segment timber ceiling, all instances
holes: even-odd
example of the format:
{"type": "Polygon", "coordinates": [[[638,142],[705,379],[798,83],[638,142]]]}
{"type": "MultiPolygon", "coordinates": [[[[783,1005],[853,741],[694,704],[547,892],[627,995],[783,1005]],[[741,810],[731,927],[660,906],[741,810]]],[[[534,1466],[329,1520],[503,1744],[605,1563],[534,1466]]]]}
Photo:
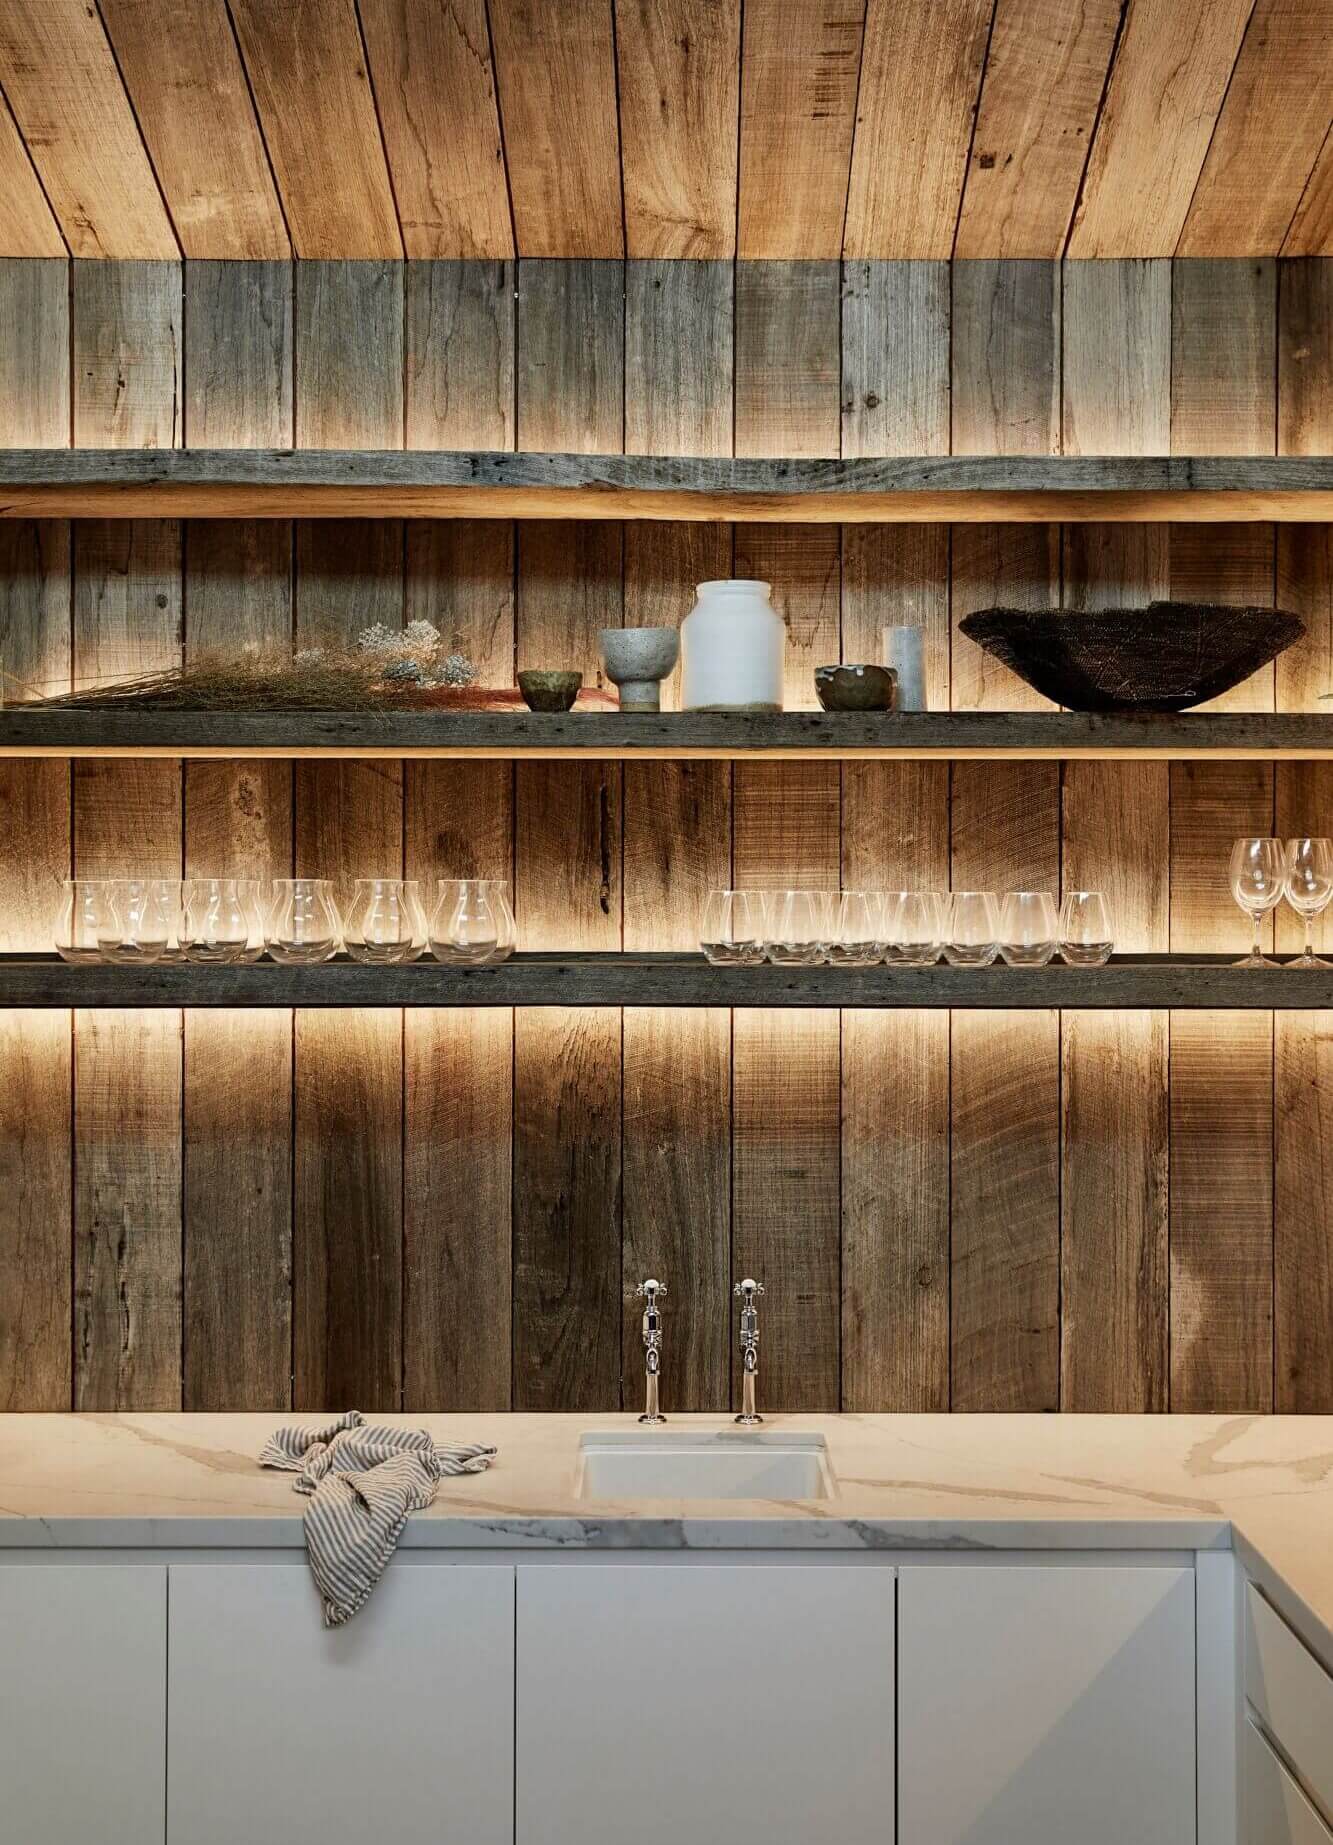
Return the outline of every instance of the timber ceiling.
{"type": "Polygon", "coordinates": [[[1333,255],[1333,0],[590,0],[0,0],[0,255],[124,258],[494,258],[555,256],[730,259],[1333,255]]]}

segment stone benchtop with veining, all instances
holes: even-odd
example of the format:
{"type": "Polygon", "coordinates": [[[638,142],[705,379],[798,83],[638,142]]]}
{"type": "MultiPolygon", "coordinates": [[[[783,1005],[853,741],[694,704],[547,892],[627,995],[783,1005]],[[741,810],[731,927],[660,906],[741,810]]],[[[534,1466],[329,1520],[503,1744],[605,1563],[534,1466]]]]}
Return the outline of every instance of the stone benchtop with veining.
{"type": "MultiPolygon", "coordinates": [[[[584,1500],[575,1493],[582,1433],[636,1428],[629,1415],[416,1415],[371,1418],[429,1428],[440,1439],[491,1441],[500,1451],[487,1473],[444,1479],[433,1507],[409,1521],[405,1549],[851,1551],[1081,1549],[1236,1549],[1248,1571],[1333,1671],[1333,1416],[809,1415],[770,1417],[765,1432],[820,1431],[827,1440],[837,1491],[820,1501],[584,1500]]],[[[254,1460],[270,1430],[288,1420],[317,1426],[318,1414],[116,1414],[0,1416],[0,1549],[299,1548],[304,1500],[293,1493],[290,1475],[260,1471],[254,1460]]],[[[671,1431],[735,1432],[727,1417],[672,1417],[671,1431]]]]}

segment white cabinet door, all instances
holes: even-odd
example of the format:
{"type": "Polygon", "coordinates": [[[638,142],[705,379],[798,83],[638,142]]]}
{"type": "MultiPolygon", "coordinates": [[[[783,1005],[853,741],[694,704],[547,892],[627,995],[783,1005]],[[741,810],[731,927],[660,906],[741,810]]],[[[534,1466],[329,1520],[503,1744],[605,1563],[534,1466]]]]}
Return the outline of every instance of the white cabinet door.
{"type": "Polygon", "coordinates": [[[0,1839],[26,1845],[69,1845],[72,1840],[96,1840],[98,1845],[139,1845],[162,1838],[165,1792],[166,1568],[92,1564],[73,1566],[0,1565],[0,1839]]]}
{"type": "Polygon", "coordinates": [[[1333,1845],[1333,1834],[1324,1826],[1315,1808],[1248,1717],[1244,1724],[1241,1764],[1242,1786],[1241,1845],[1333,1845]]]}
{"type": "Polygon", "coordinates": [[[801,1845],[833,1835],[867,1845],[892,1845],[894,1834],[894,1583],[889,1568],[631,1565],[518,1567],[517,1840],[519,1845],[707,1845],[730,1839],[801,1845]]]}
{"type": "Polygon", "coordinates": [[[507,1566],[412,1565],[392,1564],[368,1605],[342,1629],[324,1630],[317,1597],[305,1564],[173,1566],[170,1573],[169,1768],[168,1845],[237,1845],[237,1841],[281,1840],[287,1845],[408,1845],[509,1845],[512,1839],[514,1571],[507,1566]]]}
{"type": "Polygon", "coordinates": [[[1194,1595],[1192,1570],[1154,1567],[1067,1567],[1040,1564],[1020,1567],[903,1567],[899,1587],[899,1813],[902,1838],[916,1845],[1193,1845],[1195,1835],[1194,1595]]]}

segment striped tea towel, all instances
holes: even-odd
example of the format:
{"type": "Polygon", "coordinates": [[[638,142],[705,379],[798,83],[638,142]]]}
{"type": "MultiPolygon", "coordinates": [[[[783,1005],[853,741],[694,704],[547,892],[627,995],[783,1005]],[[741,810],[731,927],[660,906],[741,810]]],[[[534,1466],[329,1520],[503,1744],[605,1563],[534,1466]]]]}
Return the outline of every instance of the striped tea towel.
{"type": "Polygon", "coordinates": [[[484,1471],[498,1450],[482,1444],[437,1446],[427,1431],[366,1425],[361,1412],[350,1411],[322,1429],[283,1428],[274,1433],[259,1456],[261,1466],[297,1473],[294,1490],[312,1499],[303,1519],[310,1565],[322,1599],[326,1627],[340,1626],[367,1601],[390,1559],[409,1513],[433,1502],[441,1476],[484,1471]]]}

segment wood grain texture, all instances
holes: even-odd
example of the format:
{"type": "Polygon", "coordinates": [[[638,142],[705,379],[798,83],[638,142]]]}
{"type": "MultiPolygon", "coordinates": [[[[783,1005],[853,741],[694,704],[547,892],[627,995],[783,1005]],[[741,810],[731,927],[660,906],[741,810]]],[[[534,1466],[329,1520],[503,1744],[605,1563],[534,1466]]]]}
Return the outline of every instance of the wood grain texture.
{"type": "Polygon", "coordinates": [[[838,321],[839,265],[834,262],[764,262],[742,264],[737,270],[735,345],[735,451],[738,456],[763,456],[779,452],[796,456],[833,456],[839,452],[840,367],[838,321]]]}
{"type": "Polygon", "coordinates": [[[508,522],[464,521],[411,521],[406,527],[406,621],[428,621],[439,631],[444,651],[462,653],[477,669],[479,685],[507,687],[514,685],[515,638],[514,531],[508,522]]]}
{"type": "Polygon", "coordinates": [[[224,0],[105,0],[99,10],[185,256],[193,258],[241,260],[276,259],[290,255],[290,243],[254,108],[224,0]]]}
{"type": "Polygon", "coordinates": [[[1179,240],[1176,254],[1187,257],[1268,256],[1281,247],[1329,127],[1328,97],[1333,84],[1333,4],[1328,0],[1256,0],[1179,240]]]}
{"type": "Polygon", "coordinates": [[[1172,306],[1172,265],[1165,261],[1124,261],[1065,264],[1063,271],[1062,449],[1066,455],[1166,455],[1171,450],[1172,306]]]}
{"type": "Polygon", "coordinates": [[[7,108],[0,106],[0,256],[7,258],[64,258],[68,252],[65,241],[44,194],[27,149],[7,108]]]}
{"type": "Polygon", "coordinates": [[[73,440],[76,447],[169,449],[181,444],[182,267],[176,262],[76,262],[72,275],[71,329],[72,338],[73,440]]]}
{"type": "Polygon", "coordinates": [[[1009,455],[1058,453],[1060,438],[1061,287],[1058,267],[1041,261],[959,263],[953,270],[952,445],[955,455],[1009,455]]]}
{"type": "Polygon", "coordinates": [[[6,1278],[0,1297],[0,1410],[63,1412],[71,1406],[71,1265],[72,1183],[70,1014],[5,1011],[0,1017],[0,1197],[0,1263],[6,1278]]]}
{"type": "Polygon", "coordinates": [[[296,0],[296,4],[274,7],[261,0],[228,0],[296,255],[303,258],[401,259],[403,247],[369,73],[366,67],[355,0],[296,0]]]}
{"type": "Polygon", "coordinates": [[[620,452],[624,445],[624,265],[618,261],[523,261],[518,268],[518,362],[517,367],[518,447],[600,454],[620,452]]]}
{"type": "Polygon", "coordinates": [[[1057,258],[1062,255],[1100,103],[1122,10],[1117,0],[1070,7],[1065,0],[1000,0],[995,10],[953,253],[957,258],[1057,258]]]}
{"type": "Polygon", "coordinates": [[[626,254],[635,259],[716,259],[733,257],[736,245],[737,135],[741,0],[623,0],[615,11],[615,47],[622,145],[626,254]]]}
{"type": "Polygon", "coordinates": [[[515,269],[506,261],[434,261],[408,263],[406,281],[406,446],[410,449],[480,448],[502,451],[515,447],[515,269]]]}
{"type": "Polygon", "coordinates": [[[1281,455],[1327,453],[1333,445],[1333,260],[1313,258],[1280,264],[1277,337],[1278,389],[1277,452],[1281,455]]]}
{"type": "Polygon", "coordinates": [[[1057,606],[1060,542],[1058,526],[1010,527],[982,525],[953,528],[952,569],[951,708],[955,711],[991,710],[1028,711],[1051,710],[1049,702],[959,631],[959,623],[969,612],[990,606],[1041,609],[1057,606]]]}
{"type": "Polygon", "coordinates": [[[730,454],[732,435],[734,266],[722,261],[631,261],[626,266],[625,341],[625,447],[628,454],[699,456],[730,454]]]}
{"type": "Polygon", "coordinates": [[[1253,5],[1253,0],[1139,0],[1127,13],[1107,92],[1096,126],[1084,182],[1066,252],[1077,258],[1170,256],[1176,248],[1253,5]]]}
{"type": "Polygon", "coordinates": [[[1333,688],[1333,530],[1323,527],[1302,526],[1279,530],[1276,558],[1278,606],[1296,614],[1306,623],[1307,634],[1276,661],[1275,703],[1280,711],[1326,709],[1318,704],[1321,695],[1333,688]]]}
{"type": "Polygon", "coordinates": [[[949,367],[951,298],[949,266],[942,262],[853,262],[843,264],[841,365],[842,377],[842,453],[845,457],[877,455],[940,455],[948,453],[950,388],[949,367]]]}
{"type": "Polygon", "coordinates": [[[986,0],[946,0],[927,8],[903,7],[890,0],[868,0],[843,253],[851,258],[948,258],[952,250],[993,6],[986,0]]]}
{"type": "Polygon", "coordinates": [[[947,713],[950,703],[949,528],[941,525],[901,526],[851,525],[842,528],[842,648],[845,661],[881,662],[883,628],[890,623],[924,628],[927,708],[931,713],[947,713]]]}
{"type": "Polygon", "coordinates": [[[772,583],[772,602],[786,625],[783,705],[789,710],[818,709],[813,677],[816,666],[835,661],[840,655],[840,549],[837,531],[830,527],[790,525],[784,526],[738,526],[735,530],[735,574],[772,583]]]}
{"type": "Polygon", "coordinates": [[[1279,1413],[1321,1413],[1333,1398],[1333,1246],[1330,1242],[1329,1171],[1325,1149],[1329,1144],[1330,1014],[1279,1012],[1275,1016],[1274,1261],[1274,1410],[1279,1413]]]}
{"type": "Polygon", "coordinates": [[[306,262],[299,265],[295,294],[295,446],[304,449],[355,447],[390,449],[404,446],[404,268],[392,262],[306,262]],[[347,387],[351,377],[356,379],[355,391],[347,387]]]}
{"type": "Polygon", "coordinates": [[[0,402],[4,407],[0,422],[0,443],[7,448],[67,446],[70,438],[69,323],[69,267],[67,262],[17,258],[0,261],[0,402]]]}
{"type": "Polygon", "coordinates": [[[554,9],[538,0],[490,0],[489,10],[518,254],[524,257],[624,257],[624,243],[612,0],[571,0],[554,9]]]}
{"type": "Polygon", "coordinates": [[[1333,255],[1333,129],[1329,130],[1279,253],[1289,257],[1333,255]]]}
{"type": "Polygon", "coordinates": [[[485,0],[357,0],[406,256],[425,259],[511,259],[515,252],[485,0]]]}
{"type": "Polygon", "coordinates": [[[749,0],[745,6],[741,66],[738,253],[743,260],[829,260],[841,254],[862,53],[865,0],[831,0],[830,4],[792,8],[777,0],[749,0]]]}
{"type": "Polygon", "coordinates": [[[179,256],[179,247],[98,11],[81,0],[11,0],[0,36],[0,83],[73,256],[127,259],[164,259],[179,256]]]}
{"type": "Polygon", "coordinates": [[[1181,258],[1172,265],[1172,336],[1171,442],[1174,453],[1265,454],[1275,452],[1276,264],[1262,260],[1215,262],[1181,258]]]}
{"type": "Polygon", "coordinates": [[[183,440],[188,447],[279,448],[291,446],[294,432],[293,387],[293,271],[287,262],[192,261],[185,266],[185,315],[190,334],[183,365],[183,440]]]}

